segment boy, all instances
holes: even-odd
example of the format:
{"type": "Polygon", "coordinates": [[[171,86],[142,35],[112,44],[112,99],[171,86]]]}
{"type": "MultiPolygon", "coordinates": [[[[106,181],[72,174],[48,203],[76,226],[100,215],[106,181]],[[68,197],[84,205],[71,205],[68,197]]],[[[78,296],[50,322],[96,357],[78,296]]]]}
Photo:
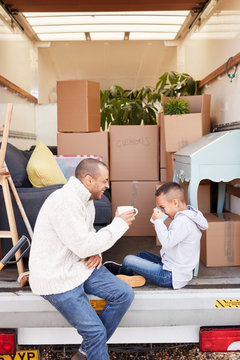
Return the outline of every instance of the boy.
{"type": "MultiPolygon", "coordinates": [[[[206,230],[208,226],[207,222],[201,212],[186,204],[184,197],[184,191],[178,183],[172,182],[167,182],[156,191],[156,198],[157,208],[154,209],[151,220],[154,224],[156,233],[162,246],[159,256],[146,251],[141,251],[137,256],[133,255],[125,256],[122,266],[114,266],[114,270],[115,274],[123,274],[117,276],[128,282],[128,277],[137,274],[141,275],[155,284],[159,286],[177,289],[184,287],[193,278],[193,271],[199,260],[200,248],[201,230],[206,230]],[[165,227],[163,216],[168,215],[172,220],[169,228],[165,227]]],[[[111,263],[105,265],[111,272],[111,263]]]]}

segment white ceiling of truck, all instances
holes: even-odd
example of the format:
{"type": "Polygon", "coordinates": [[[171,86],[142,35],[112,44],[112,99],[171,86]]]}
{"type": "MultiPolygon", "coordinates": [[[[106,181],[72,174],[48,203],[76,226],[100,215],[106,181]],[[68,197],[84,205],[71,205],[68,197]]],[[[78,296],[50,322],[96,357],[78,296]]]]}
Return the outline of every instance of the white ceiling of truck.
{"type": "MultiPolygon", "coordinates": [[[[191,39],[227,39],[233,38],[240,32],[240,11],[225,9],[227,2],[229,5],[233,0],[167,0],[151,0],[147,1],[137,0],[128,1],[124,0],[117,3],[107,0],[102,4],[97,0],[90,0],[86,2],[70,0],[66,2],[61,0],[50,1],[37,0],[33,1],[21,0],[12,0],[11,3],[1,1],[1,9],[9,16],[12,23],[12,29],[17,26],[33,40],[41,42],[66,41],[116,40],[163,40],[171,42],[182,40],[191,32],[191,39]]],[[[7,20],[0,11],[0,25],[2,20],[6,25],[7,20]]]]}

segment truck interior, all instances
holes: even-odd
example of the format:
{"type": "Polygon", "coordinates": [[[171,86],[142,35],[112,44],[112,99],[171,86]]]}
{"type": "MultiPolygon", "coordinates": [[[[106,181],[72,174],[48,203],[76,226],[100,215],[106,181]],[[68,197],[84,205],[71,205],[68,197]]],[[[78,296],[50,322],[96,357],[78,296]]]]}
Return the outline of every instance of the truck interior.
{"type": "MultiPolygon", "coordinates": [[[[196,81],[203,97],[211,95],[210,122],[211,133],[217,134],[235,132],[239,134],[240,52],[240,0],[164,0],[98,1],[54,0],[50,1],[0,0],[0,125],[4,122],[8,104],[14,104],[8,142],[24,154],[25,168],[30,153],[40,140],[53,152],[58,148],[58,83],[73,80],[83,80],[100,83],[100,90],[107,90],[116,84],[126,91],[147,87],[154,89],[161,75],[174,71],[183,74],[190,74],[196,81]]],[[[224,189],[223,208],[227,215],[220,218],[217,214],[219,196],[217,183],[206,178],[211,195],[208,205],[207,213],[223,223],[222,231],[213,227],[211,235],[214,239],[215,248],[211,248],[212,264],[218,257],[218,237],[225,238],[225,250],[230,263],[217,266],[200,261],[198,274],[184,288],[176,290],[160,288],[147,282],[145,286],[136,289],[134,302],[111,340],[114,343],[164,343],[199,342],[199,330],[201,326],[239,325],[239,299],[240,283],[240,261],[233,256],[240,253],[240,193],[239,176],[230,182],[228,176],[224,189]],[[231,224],[238,224],[235,228],[231,224]]],[[[79,336],[53,308],[39,296],[34,295],[28,285],[21,287],[18,281],[18,269],[16,264],[7,264],[0,270],[0,310],[1,328],[18,329],[18,345],[43,344],[79,344],[79,336]]],[[[138,236],[126,234],[110,249],[103,254],[103,261],[114,261],[120,264],[126,255],[147,250],[159,255],[160,247],[151,226],[149,234],[138,236]]],[[[224,159],[233,154],[234,160],[240,145],[232,142],[228,146],[220,147],[219,158],[224,154],[224,159]]],[[[157,181],[164,181],[168,165],[160,166],[160,177],[157,181]]],[[[184,153],[168,150],[178,158],[189,155],[191,149],[184,153]]],[[[32,216],[33,210],[30,200],[23,205],[32,216]]],[[[28,256],[23,257],[24,270],[28,271],[28,256]]],[[[174,161],[174,157],[170,157],[170,171],[174,161]]],[[[239,158],[232,167],[240,167],[239,158]]],[[[147,216],[148,227],[152,207],[147,216]]],[[[157,109],[161,111],[161,104],[156,102],[157,109]]],[[[156,181],[151,189],[151,197],[156,185],[156,181]]],[[[0,224],[3,217],[0,205],[0,224]]],[[[112,198],[113,204],[113,188],[111,184],[112,198]]],[[[109,193],[105,200],[109,202],[109,193]]],[[[224,182],[224,178],[216,181],[224,182]]]]}
{"type": "MultiPolygon", "coordinates": [[[[126,88],[137,87],[144,84],[153,85],[159,74],[172,69],[188,72],[198,79],[204,92],[212,94],[212,107],[211,114],[212,128],[235,124],[238,119],[233,88],[238,79],[227,79],[224,63],[237,52],[236,42],[239,37],[240,9],[237,1],[197,0],[183,1],[179,0],[139,2],[135,1],[120,3],[106,1],[102,4],[93,0],[87,3],[71,1],[31,2],[20,0],[1,1],[0,16],[1,33],[0,38],[0,48],[6,59],[0,59],[2,73],[0,79],[0,104],[13,103],[20,115],[18,123],[14,114],[13,127],[19,134],[19,140],[10,133],[10,140],[25,150],[35,143],[37,138],[43,138],[49,146],[56,145],[56,120],[51,119],[55,116],[56,106],[56,80],[74,79],[83,77],[100,81],[102,87],[106,88],[117,82],[126,88]],[[98,63],[94,61],[95,54],[100,54],[98,63]],[[217,68],[219,75],[214,77],[213,73],[217,68]],[[140,21],[143,30],[139,31],[138,26],[140,21]],[[16,55],[19,48],[19,62],[16,55]],[[96,23],[100,26],[96,32],[96,23]],[[22,138],[21,130],[26,134],[22,138]],[[155,30],[150,25],[154,22],[155,30]],[[47,125],[44,118],[49,119],[47,125]]],[[[199,273],[187,287],[239,287],[239,266],[217,267],[207,267],[201,263],[199,273]]],[[[160,247],[156,246],[155,237],[131,237],[125,236],[104,254],[104,261],[111,260],[121,263],[126,254],[135,254],[143,248],[158,254],[160,247]]],[[[8,265],[0,273],[1,289],[18,288],[16,265],[8,265]]],[[[225,204],[226,210],[240,213],[240,205],[238,188],[228,187],[225,204]]],[[[212,186],[212,210],[216,212],[216,187],[212,186]]],[[[23,260],[27,270],[27,259],[23,260]]],[[[22,290],[30,290],[27,286],[22,290]]]]}

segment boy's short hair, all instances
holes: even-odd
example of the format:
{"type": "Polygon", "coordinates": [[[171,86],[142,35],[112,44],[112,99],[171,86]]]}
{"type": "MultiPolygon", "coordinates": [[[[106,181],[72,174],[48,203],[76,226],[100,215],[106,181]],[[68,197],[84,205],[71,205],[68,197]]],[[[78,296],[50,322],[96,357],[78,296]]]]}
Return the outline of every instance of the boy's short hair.
{"type": "Polygon", "coordinates": [[[155,195],[157,197],[161,195],[162,194],[167,196],[169,200],[171,200],[175,198],[180,198],[178,199],[184,202],[185,202],[185,196],[183,188],[177,183],[175,182],[168,182],[164,184],[157,189],[155,195]]]}

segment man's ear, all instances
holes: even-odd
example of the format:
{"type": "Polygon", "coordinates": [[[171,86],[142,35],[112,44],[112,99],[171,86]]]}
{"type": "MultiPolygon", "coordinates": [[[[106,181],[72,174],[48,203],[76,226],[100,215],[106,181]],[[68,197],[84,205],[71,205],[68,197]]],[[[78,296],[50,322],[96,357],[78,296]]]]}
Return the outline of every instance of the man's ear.
{"type": "Polygon", "coordinates": [[[92,184],[92,180],[93,180],[91,176],[90,175],[86,175],[85,177],[85,181],[87,185],[91,185],[92,184]]]}

